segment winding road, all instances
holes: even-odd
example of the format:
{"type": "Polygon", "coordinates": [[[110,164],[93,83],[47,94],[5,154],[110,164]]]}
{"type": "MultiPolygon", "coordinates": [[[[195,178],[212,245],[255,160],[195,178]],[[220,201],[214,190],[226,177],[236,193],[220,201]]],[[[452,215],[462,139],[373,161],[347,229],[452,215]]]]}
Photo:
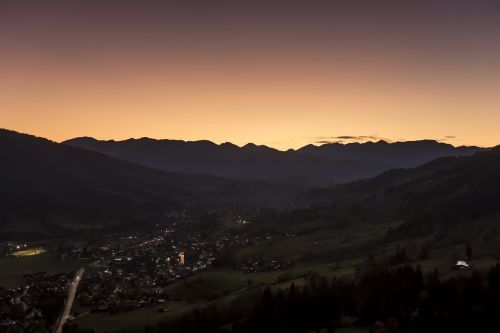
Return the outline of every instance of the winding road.
{"type": "Polygon", "coordinates": [[[64,325],[70,316],[70,312],[72,307],[78,286],[81,280],[81,278],[85,270],[81,267],[76,273],[71,283],[67,298],[65,302],[63,311],[60,316],[55,327],[54,333],[61,333],[64,325]]]}

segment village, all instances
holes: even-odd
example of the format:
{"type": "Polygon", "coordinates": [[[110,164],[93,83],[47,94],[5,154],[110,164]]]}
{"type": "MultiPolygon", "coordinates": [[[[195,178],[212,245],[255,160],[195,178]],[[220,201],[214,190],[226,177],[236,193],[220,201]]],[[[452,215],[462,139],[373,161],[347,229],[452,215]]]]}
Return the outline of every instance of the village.
{"type": "Polygon", "coordinates": [[[32,332],[47,328],[47,322],[51,322],[58,316],[66,297],[71,278],[71,274],[63,273],[51,275],[44,273],[35,273],[24,275],[25,284],[22,287],[11,289],[0,288],[0,331],[9,327],[15,326],[22,329],[25,332],[32,332]]]}
{"type": "Polygon", "coordinates": [[[105,242],[96,246],[72,249],[62,255],[62,259],[77,258],[84,260],[90,260],[89,269],[82,280],[78,296],[78,301],[82,306],[91,307],[93,311],[107,311],[111,313],[124,310],[130,310],[156,304],[167,304],[170,299],[169,295],[164,292],[163,288],[174,282],[201,271],[215,267],[228,265],[237,270],[247,273],[266,271],[276,271],[292,265],[291,261],[279,260],[266,261],[261,258],[255,258],[236,261],[230,255],[234,249],[248,246],[269,238],[271,236],[250,238],[239,235],[225,235],[217,237],[210,237],[202,233],[187,233],[180,230],[175,224],[147,237],[128,236],[117,241],[105,242]]]}
{"type": "MultiPolygon", "coordinates": [[[[211,237],[202,232],[193,233],[183,230],[177,223],[161,226],[149,233],[124,235],[114,238],[108,238],[85,244],[76,243],[57,252],[61,261],[81,262],[81,267],[87,267],[77,291],[76,303],[79,309],[85,309],[84,313],[73,312],[74,316],[80,316],[92,312],[106,312],[111,314],[122,311],[128,311],[153,305],[160,306],[161,311],[167,312],[169,301],[179,301],[170,297],[164,290],[168,285],[201,271],[216,267],[229,266],[233,269],[246,273],[252,273],[266,271],[277,271],[293,265],[290,260],[265,260],[259,257],[246,257],[242,260],[235,260],[233,255],[235,250],[271,240],[271,235],[254,236],[226,233],[211,237]]],[[[14,325],[22,328],[24,332],[32,332],[49,325],[60,313],[74,272],[66,272],[58,274],[37,273],[24,275],[24,285],[17,288],[0,289],[0,329],[14,325]]],[[[18,257],[44,254],[47,250],[37,244],[9,242],[1,244],[1,255],[18,257]]],[[[239,225],[251,223],[239,216],[234,219],[234,223],[239,225]]]]}

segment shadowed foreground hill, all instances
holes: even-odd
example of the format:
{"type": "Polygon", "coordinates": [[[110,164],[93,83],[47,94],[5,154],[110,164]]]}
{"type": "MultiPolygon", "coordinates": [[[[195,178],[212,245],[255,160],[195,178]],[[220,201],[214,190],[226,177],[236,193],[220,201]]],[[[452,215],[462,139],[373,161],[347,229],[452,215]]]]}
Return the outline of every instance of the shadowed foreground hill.
{"type": "Polygon", "coordinates": [[[383,141],[363,144],[327,144],[320,146],[309,145],[298,150],[280,151],[269,147],[250,144],[240,147],[230,143],[218,145],[208,141],[187,142],[176,140],[132,139],[121,141],[101,141],[86,137],[67,140],[65,144],[99,152],[117,158],[164,171],[197,174],[207,174],[235,179],[249,179],[314,186],[324,186],[372,177],[390,169],[405,167],[415,167],[439,157],[471,155],[480,149],[476,147],[458,147],[434,141],[399,142],[391,144],[383,141]]]}
{"type": "Polygon", "coordinates": [[[1,154],[0,173],[1,180],[0,195],[0,228],[27,230],[29,225],[39,226],[44,223],[53,224],[83,225],[105,223],[143,216],[161,214],[172,209],[218,205],[237,205],[242,206],[254,204],[265,205],[283,198],[288,188],[264,183],[252,183],[232,181],[206,176],[191,176],[157,171],[116,159],[97,153],[52,142],[45,139],[0,129],[0,150],[1,154]]]}

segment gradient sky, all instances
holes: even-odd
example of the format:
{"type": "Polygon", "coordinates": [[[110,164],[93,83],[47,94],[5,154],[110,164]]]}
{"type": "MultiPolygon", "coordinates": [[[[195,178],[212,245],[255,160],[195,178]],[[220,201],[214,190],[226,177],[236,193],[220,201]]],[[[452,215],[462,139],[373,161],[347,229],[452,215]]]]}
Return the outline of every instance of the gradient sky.
{"type": "Polygon", "coordinates": [[[495,145],[500,143],[500,8],[496,1],[292,1],[235,1],[92,1],[40,1],[0,0],[0,127],[26,132],[59,141],[78,136],[92,136],[102,139],[122,139],[142,136],[191,140],[208,139],[218,143],[230,141],[240,145],[253,142],[283,149],[318,142],[364,140],[383,138],[390,140],[438,139],[457,145],[495,145]]]}

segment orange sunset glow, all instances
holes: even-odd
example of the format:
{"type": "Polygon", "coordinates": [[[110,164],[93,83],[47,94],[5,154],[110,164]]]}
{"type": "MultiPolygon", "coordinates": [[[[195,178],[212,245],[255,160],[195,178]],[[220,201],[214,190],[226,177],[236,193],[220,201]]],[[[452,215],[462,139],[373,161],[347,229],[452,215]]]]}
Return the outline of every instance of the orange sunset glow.
{"type": "Polygon", "coordinates": [[[500,1],[300,0],[0,0],[0,333],[216,333],[285,333],[330,332],[357,333],[500,332],[500,159],[500,1]]]}
{"type": "Polygon", "coordinates": [[[500,122],[500,50],[496,41],[500,27],[496,13],[478,6],[472,11],[466,6],[403,7],[388,3],[360,11],[353,7],[318,1],[306,8],[300,1],[250,6],[244,2],[220,2],[209,6],[192,3],[137,6],[130,2],[88,2],[60,5],[6,5],[0,12],[0,127],[31,133],[58,141],[84,135],[104,139],[124,139],[132,137],[145,137],[196,140],[207,139],[219,143],[229,141],[239,145],[254,142],[284,150],[322,141],[339,136],[371,136],[388,140],[437,139],[456,145],[494,146],[500,142],[497,126],[500,122]]]}

